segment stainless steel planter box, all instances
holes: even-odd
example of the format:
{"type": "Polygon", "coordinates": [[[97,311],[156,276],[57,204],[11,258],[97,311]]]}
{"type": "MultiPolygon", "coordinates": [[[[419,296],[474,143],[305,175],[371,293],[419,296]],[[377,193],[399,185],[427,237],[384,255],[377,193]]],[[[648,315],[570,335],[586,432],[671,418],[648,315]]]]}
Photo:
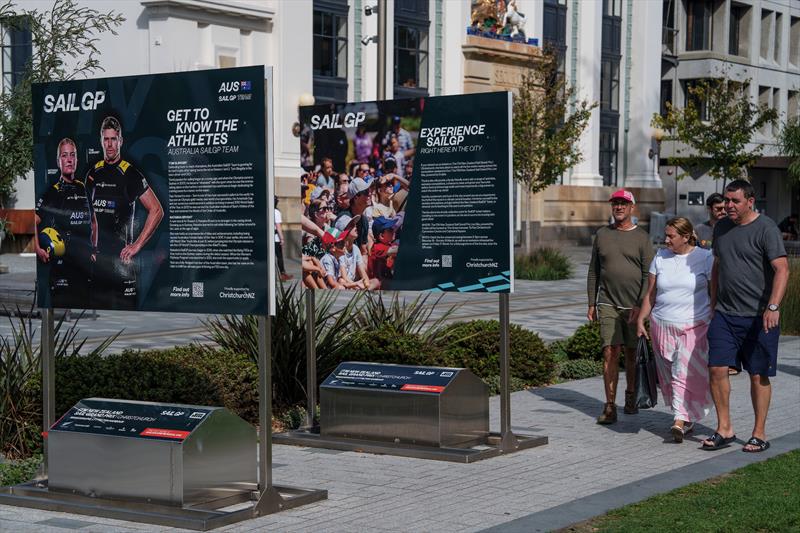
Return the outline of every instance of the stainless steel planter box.
{"type": "Polygon", "coordinates": [[[155,403],[91,398],[80,401],[48,431],[50,490],[67,491],[94,497],[128,499],[183,506],[192,505],[230,496],[243,490],[253,490],[257,481],[257,442],[255,428],[225,408],[155,403]]]}
{"type": "Polygon", "coordinates": [[[465,447],[484,443],[489,433],[488,386],[467,369],[347,362],[339,365],[320,387],[320,435],[327,437],[339,437],[441,447],[465,447]]]}

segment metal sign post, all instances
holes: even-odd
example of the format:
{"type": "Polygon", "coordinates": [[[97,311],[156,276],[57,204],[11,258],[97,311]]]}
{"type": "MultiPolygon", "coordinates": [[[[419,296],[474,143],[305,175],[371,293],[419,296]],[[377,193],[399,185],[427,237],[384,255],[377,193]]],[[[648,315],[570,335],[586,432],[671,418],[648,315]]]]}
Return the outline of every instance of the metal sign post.
{"type": "Polygon", "coordinates": [[[272,481],[272,383],[271,360],[271,316],[258,316],[259,386],[259,489],[260,497],[253,510],[254,516],[261,516],[279,511],[284,505],[284,499],[274,487],[272,481]]]}
{"type": "Polygon", "coordinates": [[[315,426],[315,418],[317,398],[317,377],[315,335],[315,294],[313,289],[305,289],[305,296],[306,322],[306,354],[307,376],[306,392],[307,396],[306,428],[310,429],[315,426]]]}
{"type": "MultiPolygon", "coordinates": [[[[41,344],[40,348],[42,369],[43,419],[43,433],[45,436],[55,420],[55,365],[54,342],[54,316],[52,308],[42,308],[41,313],[41,344]]],[[[43,442],[44,449],[43,466],[43,478],[48,476],[48,441],[46,436],[43,442]]]]}
{"type": "Polygon", "coordinates": [[[511,429],[510,389],[510,293],[500,293],[499,298],[500,332],[500,406],[501,440],[500,447],[503,452],[512,451],[518,449],[518,441],[511,429]]]}

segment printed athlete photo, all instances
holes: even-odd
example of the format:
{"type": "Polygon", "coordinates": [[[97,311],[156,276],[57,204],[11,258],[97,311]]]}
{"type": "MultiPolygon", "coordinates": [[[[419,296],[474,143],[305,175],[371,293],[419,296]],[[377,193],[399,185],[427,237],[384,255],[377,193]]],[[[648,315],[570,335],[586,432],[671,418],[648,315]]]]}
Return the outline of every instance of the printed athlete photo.
{"type": "Polygon", "coordinates": [[[92,166],[86,177],[86,185],[97,222],[95,245],[95,265],[92,291],[94,308],[105,309],[134,310],[137,306],[137,255],[153,235],[163,217],[163,207],[145,177],[135,164],[122,156],[123,140],[122,125],[116,117],[108,116],[101,123],[99,135],[104,158],[92,166]],[[146,214],[142,227],[138,230],[135,217],[137,208],[143,209],[146,214]]]}

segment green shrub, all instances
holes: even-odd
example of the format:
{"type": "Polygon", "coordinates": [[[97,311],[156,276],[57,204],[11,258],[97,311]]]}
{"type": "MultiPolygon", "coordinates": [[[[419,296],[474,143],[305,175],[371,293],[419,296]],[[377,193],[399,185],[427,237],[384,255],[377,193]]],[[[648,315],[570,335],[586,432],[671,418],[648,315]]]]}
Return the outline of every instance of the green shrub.
{"type": "Polygon", "coordinates": [[[386,322],[380,325],[375,329],[368,329],[359,331],[354,334],[350,343],[341,349],[340,354],[342,361],[361,361],[381,363],[416,365],[435,365],[437,349],[427,345],[418,334],[398,331],[394,324],[386,322]]]}
{"type": "MultiPolygon", "coordinates": [[[[482,379],[489,387],[489,395],[495,395],[500,393],[500,375],[494,375],[482,379]]],[[[509,384],[510,392],[514,392],[528,389],[528,385],[523,381],[513,376],[510,376],[509,384]]]]}
{"type": "MultiPolygon", "coordinates": [[[[87,356],[73,355],[56,360],[56,417],[59,417],[82,398],[96,397],[182,404],[224,406],[251,423],[258,423],[257,369],[247,356],[220,350],[206,350],[193,345],[165,350],[135,351],[128,350],[104,357],[94,354],[87,356]]],[[[41,379],[38,375],[28,383],[27,396],[40,399],[41,379]]],[[[39,409],[36,420],[40,428],[41,414],[39,409]]]]}
{"type": "Polygon", "coordinates": [[[570,359],[590,359],[602,361],[603,357],[602,352],[603,345],[600,335],[599,324],[596,322],[590,322],[580,326],[566,342],[565,350],[570,359]]]}
{"type": "Polygon", "coordinates": [[[553,248],[544,247],[534,250],[533,254],[515,257],[514,271],[516,279],[533,280],[558,280],[567,279],[571,277],[573,269],[570,260],[558,250],[553,248]]]}
{"type": "Polygon", "coordinates": [[[603,374],[603,362],[591,359],[575,359],[559,362],[559,377],[565,380],[571,380],[582,379],[597,376],[603,374]]]}
{"type": "MultiPolygon", "coordinates": [[[[499,325],[498,321],[475,320],[470,322],[456,323],[449,326],[442,332],[441,342],[442,352],[431,354],[438,358],[435,362],[442,366],[465,367],[470,369],[478,376],[486,380],[499,373],[499,325]]],[[[510,374],[528,385],[540,385],[550,383],[555,373],[555,361],[538,334],[525,329],[513,323],[510,327],[510,374]]]]}
{"type": "Polygon", "coordinates": [[[37,454],[26,459],[16,460],[4,463],[0,463],[0,486],[7,486],[20,484],[32,480],[36,475],[38,470],[42,463],[42,456],[37,454]]]}
{"type": "Polygon", "coordinates": [[[569,358],[566,348],[567,340],[556,340],[551,343],[548,348],[555,362],[558,363],[568,360],[569,358]]]}
{"type": "Polygon", "coordinates": [[[781,304],[780,314],[781,328],[781,332],[786,335],[800,335],[800,259],[790,259],[790,274],[788,283],[784,298],[781,304]]]}
{"type": "MultiPolygon", "coordinates": [[[[29,383],[36,379],[40,380],[41,356],[41,345],[35,321],[31,317],[33,312],[23,313],[18,308],[16,313],[9,313],[8,319],[11,326],[11,333],[6,337],[0,337],[0,452],[9,458],[27,457],[41,449],[42,444],[41,437],[41,394],[31,395],[26,393],[29,383]]],[[[54,354],[56,361],[64,357],[79,354],[87,340],[77,341],[79,317],[71,325],[65,326],[63,318],[54,324],[54,354]]],[[[106,339],[89,353],[99,356],[118,335],[114,335],[106,339]]]]}

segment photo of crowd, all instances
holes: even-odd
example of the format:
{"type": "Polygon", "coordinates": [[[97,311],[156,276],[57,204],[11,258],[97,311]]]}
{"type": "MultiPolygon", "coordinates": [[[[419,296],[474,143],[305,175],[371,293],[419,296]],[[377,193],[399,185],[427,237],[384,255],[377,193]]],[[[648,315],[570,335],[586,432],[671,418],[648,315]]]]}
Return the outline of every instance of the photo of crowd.
{"type": "MultiPolygon", "coordinates": [[[[301,145],[302,254],[302,274],[304,287],[330,289],[378,290],[386,288],[394,273],[395,263],[402,234],[406,204],[413,175],[415,148],[421,113],[421,105],[406,106],[404,115],[387,113],[373,105],[364,113],[365,119],[356,126],[313,130],[307,125],[302,126],[299,134],[301,145]]],[[[344,113],[341,105],[323,109],[333,114],[344,113]]]]}

